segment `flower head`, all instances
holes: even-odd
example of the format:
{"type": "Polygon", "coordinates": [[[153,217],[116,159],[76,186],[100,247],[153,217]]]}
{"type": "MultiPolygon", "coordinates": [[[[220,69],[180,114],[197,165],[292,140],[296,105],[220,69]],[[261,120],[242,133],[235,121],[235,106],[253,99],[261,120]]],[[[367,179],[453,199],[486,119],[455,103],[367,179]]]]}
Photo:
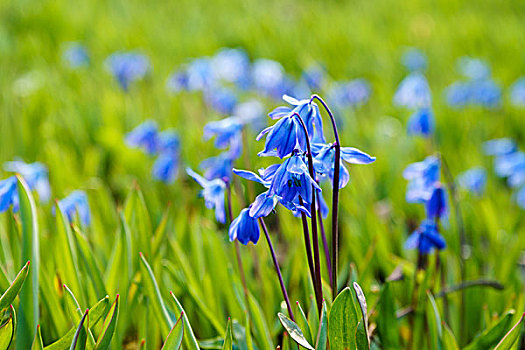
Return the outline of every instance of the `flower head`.
{"type": "Polygon", "coordinates": [[[477,195],[482,195],[485,189],[487,177],[485,169],[480,167],[476,167],[478,168],[473,168],[466,171],[462,173],[458,176],[458,182],[461,187],[477,195]]]}
{"type": "Polygon", "coordinates": [[[394,97],[394,104],[398,106],[410,108],[414,109],[428,107],[431,105],[431,92],[427,80],[421,73],[413,72],[406,77],[399,85],[394,97]]]}
{"type": "Polygon", "coordinates": [[[434,189],[430,198],[425,204],[426,214],[427,218],[435,221],[445,216],[447,212],[447,203],[445,190],[438,183],[434,188],[434,189]]]}
{"type": "Polygon", "coordinates": [[[244,50],[238,49],[224,48],[217,53],[212,59],[212,68],[217,78],[230,83],[234,83],[241,88],[246,88],[250,80],[249,77],[250,61],[248,56],[244,50]]]}
{"type": "Polygon", "coordinates": [[[230,241],[234,241],[236,238],[241,244],[247,245],[251,241],[254,245],[258,242],[260,234],[260,230],[258,224],[257,219],[250,216],[249,213],[249,208],[244,208],[240,213],[238,217],[233,220],[230,226],[229,231],[229,237],[230,241]]]}
{"type": "Polygon", "coordinates": [[[225,223],[226,219],[224,200],[226,187],[226,184],[223,180],[219,179],[208,180],[195,172],[189,168],[186,169],[187,174],[191,177],[203,188],[200,193],[204,198],[206,207],[209,209],[215,209],[216,220],[221,223],[225,223]]]}
{"type": "Polygon", "coordinates": [[[409,48],[402,54],[402,62],[405,67],[410,71],[422,71],[426,69],[427,65],[427,60],[425,54],[419,50],[415,48],[409,48]]]}
{"type": "Polygon", "coordinates": [[[231,89],[224,87],[213,87],[205,90],[205,99],[209,106],[215,110],[219,113],[224,114],[231,114],[235,107],[237,103],[237,97],[235,93],[231,89]]]}
{"type": "Polygon", "coordinates": [[[496,156],[500,156],[509,154],[514,152],[518,149],[515,141],[509,138],[498,138],[500,139],[495,139],[483,142],[483,150],[486,155],[496,156]]]}
{"type": "MultiPolygon", "coordinates": [[[[261,131],[256,139],[259,140],[267,133],[264,150],[258,153],[259,156],[277,156],[281,159],[289,155],[297,149],[302,151],[306,151],[306,138],[300,122],[296,115],[285,112],[280,116],[281,118],[277,123],[261,131]]],[[[275,109],[273,113],[277,113],[275,109]]]]}
{"type": "Polygon", "coordinates": [[[482,60],[477,58],[466,57],[462,57],[458,59],[458,71],[467,78],[471,80],[480,80],[487,79],[491,76],[491,71],[489,66],[486,62],[482,60]]]}
{"type": "Polygon", "coordinates": [[[238,117],[233,116],[216,121],[208,122],[204,127],[204,139],[207,140],[215,136],[216,136],[215,143],[216,148],[224,148],[230,145],[232,141],[232,139],[240,137],[239,133],[240,134],[244,125],[243,121],[238,117]]]}
{"type": "Polygon", "coordinates": [[[423,203],[429,200],[434,192],[434,188],[440,177],[440,162],[438,158],[434,156],[429,156],[423,161],[410,164],[403,172],[403,177],[410,181],[407,187],[406,198],[407,202],[412,203],[423,203]]]}
{"type": "Polygon", "coordinates": [[[371,92],[370,84],[366,80],[358,78],[347,82],[338,82],[333,84],[330,89],[328,95],[329,100],[334,104],[336,108],[343,108],[359,106],[367,102],[370,96],[371,92]]]}
{"type": "Polygon", "coordinates": [[[479,80],[464,82],[457,82],[450,85],[445,91],[445,95],[448,105],[455,108],[460,108],[472,105],[476,105],[489,108],[493,108],[499,106],[501,102],[501,87],[491,80],[487,79],[488,80],[479,80]]]}
{"type": "Polygon", "coordinates": [[[76,214],[78,216],[82,225],[86,226],[90,225],[91,221],[91,215],[88,200],[85,191],[75,190],[68,196],[57,202],[60,209],[67,217],[69,222],[73,222],[76,214]]]}
{"type": "Polygon", "coordinates": [[[18,199],[17,184],[17,180],[15,176],[10,177],[0,181],[0,213],[7,211],[12,204],[14,212],[18,209],[18,199]]]}
{"type": "Polygon", "coordinates": [[[443,237],[439,233],[437,225],[434,221],[426,219],[422,222],[419,228],[412,233],[405,243],[405,249],[418,249],[421,253],[425,255],[431,253],[435,249],[441,250],[446,247],[446,243],[443,237]]]}
{"type": "Polygon", "coordinates": [[[109,69],[123,90],[126,91],[129,89],[129,85],[135,81],[143,78],[150,69],[150,64],[147,57],[137,52],[118,52],[111,55],[106,59],[106,63],[109,69]]]}
{"type": "Polygon", "coordinates": [[[281,64],[275,61],[267,59],[258,59],[253,63],[252,70],[252,78],[255,88],[262,93],[271,97],[278,98],[282,95],[286,79],[284,69],[281,64]]]}
{"type": "Polygon", "coordinates": [[[525,77],[521,77],[511,86],[510,99],[512,104],[517,107],[525,107],[525,77]]]}
{"type": "Polygon", "coordinates": [[[126,135],[126,143],[131,147],[135,147],[144,149],[148,154],[153,154],[157,152],[159,147],[158,130],[157,124],[153,120],[148,120],[143,123],[137,126],[136,128],[126,135]]]}
{"type": "Polygon", "coordinates": [[[414,112],[410,118],[408,122],[407,128],[408,134],[413,135],[420,135],[424,137],[430,136],[434,131],[434,118],[432,110],[429,108],[422,108],[414,112]]]}
{"type": "Polygon", "coordinates": [[[6,171],[18,173],[22,176],[31,190],[36,190],[39,196],[39,199],[43,202],[47,202],[50,198],[51,194],[51,190],[48,177],[48,171],[46,166],[40,162],[28,163],[18,160],[4,163],[4,168],[6,171]]]}
{"type": "Polygon", "coordinates": [[[79,43],[74,42],[70,42],[65,45],[62,55],[62,60],[71,68],[77,68],[88,65],[90,60],[86,48],[79,43]]]}
{"type": "Polygon", "coordinates": [[[178,175],[179,167],[179,157],[177,153],[163,152],[158,156],[153,165],[152,173],[154,178],[158,180],[162,181],[166,183],[173,183],[178,175]]]}

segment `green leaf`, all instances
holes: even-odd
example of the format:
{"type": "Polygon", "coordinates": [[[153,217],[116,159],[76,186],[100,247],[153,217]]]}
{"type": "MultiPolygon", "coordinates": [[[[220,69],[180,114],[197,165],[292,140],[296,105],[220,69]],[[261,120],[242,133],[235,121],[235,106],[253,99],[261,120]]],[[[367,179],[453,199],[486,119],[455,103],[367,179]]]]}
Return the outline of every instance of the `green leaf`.
{"type": "Polygon", "coordinates": [[[112,305],[106,317],[102,327],[102,330],[95,346],[95,350],[104,350],[108,349],[112,338],[115,332],[116,325],[118,320],[119,306],[119,295],[117,295],[115,300],[112,305]]]}
{"type": "Polygon", "coordinates": [[[292,339],[298,344],[305,348],[311,350],[315,350],[306,339],[303,334],[303,333],[297,324],[290,319],[285,315],[281,313],[278,313],[278,317],[281,323],[292,339]]]}
{"type": "Polygon", "coordinates": [[[302,331],[303,329],[303,334],[308,343],[313,344],[314,342],[311,330],[307,320],[307,317],[304,312],[300,305],[299,301],[296,302],[297,310],[299,312],[295,313],[298,315],[296,320],[297,324],[302,331]]]}
{"type": "Polygon", "coordinates": [[[107,294],[106,288],[104,284],[103,277],[101,270],[97,264],[93,254],[93,251],[90,247],[86,238],[80,231],[76,225],[73,229],[76,245],[81,259],[86,270],[87,274],[93,283],[95,291],[98,296],[107,294]]]}
{"type": "Polygon", "coordinates": [[[173,292],[170,292],[170,296],[171,295],[176,307],[176,311],[181,313],[183,317],[184,323],[184,331],[186,335],[188,336],[183,339],[185,339],[186,347],[189,349],[195,350],[199,350],[199,346],[196,338],[194,334],[188,318],[187,317],[186,313],[179,301],[176,297],[173,292]]]}
{"type": "Polygon", "coordinates": [[[260,348],[265,349],[272,349],[274,348],[271,335],[268,328],[268,325],[260,306],[256,299],[249,293],[249,301],[250,305],[249,310],[252,317],[254,328],[254,337],[260,348]]]}
{"type": "Polygon", "coordinates": [[[0,298],[0,314],[2,314],[8,309],[10,304],[12,304],[16,297],[20,291],[29,273],[30,262],[28,261],[24,266],[19,272],[15,279],[8,288],[2,295],[0,298]]]}
{"type": "Polygon", "coordinates": [[[176,350],[180,349],[183,340],[184,328],[184,323],[183,312],[171,330],[163,345],[162,350],[176,350]]]}
{"type": "Polygon", "coordinates": [[[39,232],[37,212],[33,196],[27,184],[22,177],[17,175],[18,181],[19,207],[20,215],[22,226],[22,251],[21,258],[23,262],[31,261],[32,267],[26,282],[27,287],[20,291],[20,301],[18,313],[18,324],[16,328],[16,350],[26,350],[30,348],[38,324],[39,316],[39,275],[40,257],[39,232]]]}
{"type": "Polygon", "coordinates": [[[323,303],[321,313],[318,330],[317,336],[316,349],[319,350],[324,350],[326,349],[328,334],[328,327],[327,308],[326,303],[323,299],[323,303]]]}
{"type": "Polygon", "coordinates": [[[458,347],[456,339],[452,331],[449,327],[448,327],[446,323],[443,323],[443,330],[444,328],[443,336],[442,341],[443,339],[443,349],[446,350],[459,350],[459,345],[458,347]]]}
{"type": "Polygon", "coordinates": [[[489,329],[486,330],[465,347],[464,350],[490,349],[498,343],[505,335],[512,324],[513,318],[515,314],[515,310],[510,310],[505,313],[495,325],[489,329]]]}
{"type": "Polygon", "coordinates": [[[353,296],[348,286],[342,291],[341,291],[334,301],[329,314],[328,323],[329,327],[328,332],[330,348],[339,349],[350,349],[354,350],[356,347],[356,332],[358,324],[358,315],[355,306],[353,296]]]}
{"type": "Polygon", "coordinates": [[[519,320],[505,336],[501,340],[494,349],[495,350],[510,350],[513,345],[522,333],[523,323],[525,315],[525,313],[524,313],[519,320]]]}
{"type": "Polygon", "coordinates": [[[83,315],[80,321],[77,329],[73,338],[73,340],[70,347],[70,350],[85,350],[86,346],[87,336],[87,329],[89,328],[88,324],[89,310],[88,308],[83,315]]]}
{"type": "Polygon", "coordinates": [[[142,253],[140,253],[141,266],[142,280],[145,294],[150,300],[154,313],[157,317],[162,331],[163,336],[167,336],[170,330],[175,324],[170,316],[162,298],[160,290],[153,272],[150,266],[142,253]]]}
{"type": "Polygon", "coordinates": [[[380,297],[377,324],[382,346],[386,349],[400,349],[398,333],[398,327],[394,300],[390,290],[390,283],[386,283],[383,287],[380,297]]]}
{"type": "Polygon", "coordinates": [[[441,318],[438,310],[437,305],[430,291],[427,291],[428,302],[429,302],[432,312],[427,312],[426,316],[427,316],[428,329],[430,341],[430,344],[433,349],[441,349],[442,347],[441,341],[442,335],[442,331],[441,318]]]}
{"type": "Polygon", "coordinates": [[[222,350],[232,350],[233,343],[232,328],[232,323],[230,318],[229,317],[224,340],[222,350]]]}
{"type": "Polygon", "coordinates": [[[44,348],[43,342],[42,339],[40,325],[38,325],[37,328],[34,340],[32,345],[31,350],[43,350],[44,348]]]}
{"type": "MultiPolygon", "coordinates": [[[[361,346],[360,350],[365,348],[368,349],[370,348],[368,332],[368,324],[367,305],[366,298],[360,286],[357,282],[353,282],[353,286],[356,296],[359,305],[361,310],[362,316],[362,329],[364,332],[364,337],[366,341],[366,347],[361,342],[361,346]]],[[[363,338],[360,339],[363,340],[363,338]]]]}
{"type": "Polygon", "coordinates": [[[370,346],[369,345],[368,338],[366,333],[364,324],[363,320],[360,320],[358,324],[357,330],[356,333],[356,344],[357,350],[368,350],[370,346]]]}
{"type": "Polygon", "coordinates": [[[0,350],[7,350],[10,346],[12,342],[14,335],[16,327],[16,314],[13,307],[11,305],[9,309],[10,314],[6,322],[0,326],[0,350]]]}

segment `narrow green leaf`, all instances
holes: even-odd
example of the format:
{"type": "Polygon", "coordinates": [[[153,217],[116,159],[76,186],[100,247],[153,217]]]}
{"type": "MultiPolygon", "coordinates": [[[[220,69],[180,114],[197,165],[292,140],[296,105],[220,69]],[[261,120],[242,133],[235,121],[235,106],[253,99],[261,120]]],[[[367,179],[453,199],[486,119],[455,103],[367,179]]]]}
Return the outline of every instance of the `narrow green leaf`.
{"type": "Polygon", "coordinates": [[[7,350],[10,346],[12,342],[14,335],[16,327],[16,314],[13,307],[10,305],[10,315],[8,319],[5,323],[0,326],[0,350],[7,350]]]}
{"type": "MultiPolygon", "coordinates": [[[[366,348],[369,349],[370,347],[369,343],[368,328],[368,318],[367,311],[368,313],[366,298],[360,286],[357,282],[353,282],[353,286],[356,296],[358,303],[360,307],[363,319],[362,329],[363,329],[366,340],[366,348]]],[[[360,345],[363,346],[363,344],[360,345]]]]}
{"type": "Polygon", "coordinates": [[[162,350],[176,350],[180,349],[183,340],[184,328],[184,323],[183,312],[171,330],[162,347],[162,350]]]}
{"type": "Polygon", "coordinates": [[[73,340],[69,349],[72,350],[85,350],[87,338],[87,334],[86,330],[88,327],[88,321],[89,309],[87,309],[85,313],[83,315],[80,321],[77,329],[73,338],[73,340]]]}
{"type": "Polygon", "coordinates": [[[32,345],[31,350],[43,350],[44,348],[43,342],[42,339],[40,325],[38,325],[37,328],[34,340],[32,345]]]}
{"type": "Polygon", "coordinates": [[[524,317],[525,317],[525,312],[521,317],[520,319],[512,328],[501,340],[494,349],[495,350],[510,350],[519,337],[522,333],[524,317]]]}
{"type": "Polygon", "coordinates": [[[232,323],[230,318],[229,317],[224,340],[222,350],[232,350],[233,343],[232,328],[232,323]]]}
{"type": "Polygon", "coordinates": [[[390,283],[386,283],[382,289],[379,302],[377,323],[379,336],[380,337],[382,346],[389,349],[400,349],[399,341],[399,337],[396,313],[395,304],[393,297],[390,290],[390,283]]]}
{"type": "Polygon", "coordinates": [[[175,324],[170,316],[162,298],[160,290],[153,272],[150,266],[142,253],[138,253],[140,254],[142,278],[145,294],[149,299],[153,308],[154,314],[158,317],[158,321],[162,331],[163,336],[167,336],[170,330],[175,324]]]}
{"type": "Polygon", "coordinates": [[[328,329],[328,325],[327,308],[326,303],[323,299],[323,303],[321,313],[318,330],[317,335],[316,349],[319,350],[325,350],[327,347],[328,329]]]}
{"type": "Polygon", "coordinates": [[[281,313],[278,313],[278,317],[281,323],[292,339],[298,344],[305,348],[311,350],[315,350],[306,339],[303,334],[303,333],[297,324],[290,319],[285,315],[281,313]]]}
{"type": "Polygon", "coordinates": [[[444,328],[443,337],[443,350],[459,350],[456,339],[452,331],[447,325],[447,324],[443,322],[443,330],[444,328]]]}
{"type": "Polygon", "coordinates": [[[101,270],[98,265],[93,255],[93,251],[90,247],[86,238],[79,230],[78,226],[74,226],[73,233],[74,231],[75,242],[78,249],[79,255],[81,259],[86,270],[87,274],[93,283],[95,291],[98,296],[107,294],[106,288],[104,284],[103,277],[101,270]]]}
{"type": "Polygon", "coordinates": [[[357,330],[356,333],[356,344],[357,350],[368,350],[369,348],[369,344],[367,335],[365,331],[364,321],[360,320],[358,324],[357,330]]]}
{"type": "Polygon", "coordinates": [[[260,348],[267,350],[274,348],[270,332],[268,328],[268,324],[265,318],[260,306],[255,298],[250,294],[249,296],[250,310],[250,314],[252,318],[254,325],[254,336],[260,348]]]}
{"type": "Polygon", "coordinates": [[[0,298],[0,314],[3,314],[14,300],[19,293],[29,273],[30,262],[28,261],[20,271],[14,280],[8,288],[2,295],[0,298]]]}
{"type": "Polygon", "coordinates": [[[20,302],[18,316],[19,320],[16,329],[16,350],[26,350],[30,348],[38,324],[39,316],[39,279],[40,253],[38,220],[35,202],[32,194],[26,182],[22,177],[17,175],[18,181],[19,207],[22,229],[22,252],[21,256],[22,262],[31,261],[32,267],[26,282],[27,286],[20,291],[20,302]]]}
{"type": "Polygon", "coordinates": [[[119,306],[119,295],[117,295],[115,300],[110,309],[106,317],[102,327],[102,330],[95,346],[95,350],[104,350],[108,349],[112,338],[115,332],[116,325],[118,320],[119,306]]]}
{"type": "Polygon", "coordinates": [[[428,331],[430,340],[431,347],[435,349],[441,349],[442,347],[441,341],[442,337],[442,329],[441,318],[435,300],[430,291],[426,291],[428,299],[428,303],[430,304],[431,309],[426,309],[433,312],[427,312],[426,316],[427,316],[428,331]]]}
{"type": "Polygon", "coordinates": [[[186,346],[189,349],[195,350],[199,350],[198,342],[195,336],[185,311],[179,301],[176,297],[173,292],[170,292],[170,296],[171,295],[176,307],[176,311],[181,313],[183,317],[184,323],[184,331],[187,336],[188,337],[184,337],[186,346]]]}
{"type": "Polygon", "coordinates": [[[349,287],[345,287],[336,298],[331,308],[328,319],[329,328],[329,332],[328,332],[330,347],[336,349],[356,349],[356,333],[358,322],[358,315],[355,306],[353,296],[349,287]]]}
{"type": "Polygon", "coordinates": [[[515,312],[514,310],[510,310],[506,312],[494,326],[486,330],[465,347],[464,350],[489,349],[496,345],[505,335],[510,327],[511,327],[515,312]]]}
{"type": "Polygon", "coordinates": [[[308,342],[309,343],[313,345],[314,341],[310,327],[307,320],[307,317],[304,312],[300,305],[299,301],[296,302],[297,310],[298,312],[295,313],[299,316],[297,316],[297,321],[296,319],[297,324],[302,331],[304,336],[308,342]]]}

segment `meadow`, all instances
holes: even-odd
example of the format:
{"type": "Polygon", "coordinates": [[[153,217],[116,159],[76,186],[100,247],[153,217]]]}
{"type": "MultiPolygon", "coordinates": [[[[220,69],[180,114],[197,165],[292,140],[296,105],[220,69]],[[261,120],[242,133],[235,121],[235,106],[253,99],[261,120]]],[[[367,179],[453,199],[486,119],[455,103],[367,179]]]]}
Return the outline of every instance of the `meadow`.
{"type": "Polygon", "coordinates": [[[224,0],[204,1],[1,1],[0,9],[0,350],[15,349],[333,349],[524,349],[523,313],[525,304],[524,267],[525,154],[519,150],[524,148],[525,72],[525,3],[519,1],[385,0],[340,2],[224,0]]]}

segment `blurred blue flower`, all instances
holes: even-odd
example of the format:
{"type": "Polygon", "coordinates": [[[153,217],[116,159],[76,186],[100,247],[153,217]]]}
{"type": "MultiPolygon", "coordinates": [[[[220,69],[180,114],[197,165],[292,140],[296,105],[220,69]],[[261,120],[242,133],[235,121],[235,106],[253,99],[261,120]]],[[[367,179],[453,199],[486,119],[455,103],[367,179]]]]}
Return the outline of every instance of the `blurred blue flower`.
{"type": "Polygon", "coordinates": [[[233,166],[233,159],[228,152],[223,152],[217,156],[208,158],[202,161],[199,166],[200,169],[204,170],[204,175],[206,179],[210,180],[218,178],[221,179],[231,179],[231,174],[233,166]]]}
{"type": "Polygon", "coordinates": [[[188,81],[187,86],[190,91],[203,91],[215,84],[216,80],[211,63],[211,59],[203,57],[201,58],[197,58],[191,61],[187,67],[187,75],[188,81]]]}
{"type": "Polygon", "coordinates": [[[434,188],[434,189],[430,198],[425,204],[426,214],[427,218],[436,222],[439,219],[443,218],[447,213],[447,203],[446,194],[445,190],[438,183],[434,188]]]}
{"type": "Polygon", "coordinates": [[[243,89],[247,88],[250,82],[250,61],[248,56],[244,50],[238,49],[224,48],[217,53],[212,59],[212,68],[217,78],[230,83],[235,83],[239,88],[243,89]]]}
{"type": "Polygon", "coordinates": [[[501,103],[501,87],[491,80],[480,81],[456,82],[447,87],[445,91],[445,96],[449,106],[457,108],[465,107],[471,105],[478,105],[483,107],[492,108],[499,106],[501,103]]]}
{"type": "Polygon", "coordinates": [[[240,213],[238,217],[233,220],[230,226],[229,231],[229,237],[230,241],[234,241],[236,238],[241,244],[247,245],[251,241],[254,245],[259,241],[260,232],[257,220],[249,215],[249,208],[244,208],[240,213]]]}
{"type": "Polygon", "coordinates": [[[466,57],[462,57],[458,59],[458,69],[461,74],[468,78],[472,80],[482,80],[487,79],[491,76],[491,71],[489,65],[483,60],[476,58],[466,57]]]}
{"type": "Polygon", "coordinates": [[[213,137],[216,136],[215,142],[214,143],[217,148],[225,148],[230,145],[233,139],[238,137],[242,130],[243,126],[243,122],[241,118],[234,116],[226,118],[216,121],[208,122],[204,127],[204,139],[208,140],[213,137]]]}
{"type": "Polygon", "coordinates": [[[308,88],[314,91],[319,91],[323,86],[326,79],[325,77],[326,73],[325,69],[319,64],[313,64],[303,71],[302,76],[302,80],[307,84],[308,88]]]}
{"type": "Polygon", "coordinates": [[[187,174],[191,177],[203,188],[200,193],[204,198],[206,207],[209,209],[215,209],[215,216],[217,221],[221,223],[225,223],[226,219],[225,208],[225,202],[224,204],[225,196],[226,184],[223,180],[219,179],[208,180],[196,173],[192,170],[190,168],[186,168],[187,174]]]}
{"type": "Polygon", "coordinates": [[[458,182],[461,187],[477,195],[482,195],[485,189],[487,177],[485,169],[480,167],[476,167],[468,170],[458,175],[458,182]]]}
{"type": "Polygon", "coordinates": [[[515,141],[509,138],[498,138],[500,139],[495,139],[487,141],[483,143],[483,150],[486,155],[496,156],[500,156],[515,152],[517,148],[515,141]]]}
{"type": "Polygon", "coordinates": [[[148,58],[142,54],[134,52],[118,52],[111,55],[106,59],[106,63],[109,69],[123,90],[127,91],[130,84],[137,80],[142,79],[150,69],[150,64],[148,58]]]}
{"type": "Polygon", "coordinates": [[[159,147],[158,128],[156,123],[152,120],[148,120],[140,124],[136,128],[126,135],[126,142],[130,147],[134,147],[141,148],[149,154],[153,154],[157,152],[159,147]]]}
{"type": "Polygon", "coordinates": [[[64,49],[62,53],[62,60],[71,68],[77,68],[88,65],[90,60],[88,53],[85,47],[79,43],[75,42],[65,43],[64,49]]]}
{"type": "Polygon", "coordinates": [[[223,87],[212,87],[205,90],[205,100],[209,106],[221,114],[231,114],[233,111],[237,103],[237,97],[235,93],[231,89],[223,87]]]}
{"type": "Polygon", "coordinates": [[[393,101],[396,106],[399,106],[413,109],[426,107],[430,107],[432,98],[431,97],[431,92],[427,80],[421,73],[413,72],[406,77],[399,85],[394,96],[393,101]]]}
{"type": "Polygon", "coordinates": [[[525,107],[525,77],[520,77],[510,88],[510,98],[511,102],[514,106],[521,107],[525,107]]]}
{"type": "Polygon", "coordinates": [[[340,109],[345,108],[358,106],[367,102],[370,96],[371,92],[370,84],[365,80],[360,78],[345,82],[337,82],[332,85],[328,93],[328,98],[335,107],[340,109]]]}
{"type": "Polygon", "coordinates": [[[170,74],[166,83],[166,87],[169,92],[176,93],[183,90],[189,90],[189,80],[188,73],[184,70],[177,70],[170,74]]]}
{"type": "Polygon", "coordinates": [[[85,192],[80,190],[75,190],[68,196],[57,202],[60,209],[66,216],[69,222],[73,222],[75,218],[76,214],[80,220],[81,224],[85,226],[89,226],[91,222],[91,215],[87,196],[85,192]]]}
{"type": "Polygon", "coordinates": [[[441,250],[446,248],[446,243],[443,237],[439,233],[436,223],[434,221],[426,219],[421,223],[420,227],[411,234],[405,243],[405,249],[417,249],[423,254],[429,254],[435,249],[441,250]]]}
{"type": "Polygon", "coordinates": [[[410,71],[424,71],[427,67],[427,60],[426,56],[423,52],[418,49],[414,48],[409,48],[402,54],[402,62],[405,67],[410,71]]]}
{"type": "Polygon", "coordinates": [[[252,70],[252,79],[256,90],[270,97],[279,98],[282,94],[283,89],[287,89],[284,86],[286,82],[286,78],[284,70],[281,64],[275,61],[267,59],[258,59],[253,63],[252,70]]]}
{"type": "Polygon", "coordinates": [[[30,164],[29,164],[19,160],[4,163],[4,168],[6,171],[18,173],[22,176],[31,190],[36,190],[41,202],[45,202],[49,201],[51,194],[51,190],[48,177],[48,171],[46,166],[39,162],[30,163],[30,164]]]}
{"type": "Polygon", "coordinates": [[[153,165],[152,173],[154,178],[158,180],[162,181],[166,183],[173,183],[176,178],[178,174],[179,168],[179,159],[178,154],[170,152],[164,152],[159,155],[155,161],[153,165]]]}
{"type": "Polygon", "coordinates": [[[434,131],[435,125],[433,112],[432,112],[431,108],[421,108],[412,114],[408,122],[407,127],[407,131],[409,135],[419,135],[425,137],[429,137],[434,131]]]}
{"type": "Polygon", "coordinates": [[[17,184],[17,180],[15,176],[12,176],[8,178],[0,181],[0,213],[7,211],[12,204],[13,208],[13,212],[18,210],[18,201],[17,184]]]}
{"type": "Polygon", "coordinates": [[[516,198],[515,196],[516,201],[520,208],[525,209],[525,186],[523,186],[516,194],[516,198]]]}
{"type": "Polygon", "coordinates": [[[180,140],[178,135],[175,130],[168,129],[158,134],[158,151],[162,153],[168,152],[180,154],[180,140]]]}
{"type": "Polygon", "coordinates": [[[430,199],[434,190],[434,188],[440,177],[440,160],[434,156],[429,156],[424,161],[413,163],[406,167],[403,173],[403,177],[409,181],[406,194],[406,201],[410,203],[424,203],[430,199]]]}
{"type": "Polygon", "coordinates": [[[264,117],[265,115],[264,109],[262,103],[254,99],[246,101],[236,105],[232,114],[241,120],[243,124],[249,125],[255,130],[260,131],[264,126],[265,121],[264,117]]]}
{"type": "Polygon", "coordinates": [[[500,177],[508,177],[513,175],[517,171],[521,168],[525,166],[525,153],[519,151],[516,152],[507,154],[495,158],[494,162],[494,166],[496,174],[500,177]]]}
{"type": "MultiPolygon", "coordinates": [[[[328,175],[329,179],[333,182],[335,167],[335,150],[333,144],[312,144],[312,153],[314,153],[314,168],[316,172],[321,177],[328,175]]],[[[350,164],[369,164],[375,161],[377,159],[356,148],[350,147],[341,147],[341,158],[340,171],[339,188],[344,188],[349,181],[349,173],[342,161],[345,161],[350,164]]]]}

